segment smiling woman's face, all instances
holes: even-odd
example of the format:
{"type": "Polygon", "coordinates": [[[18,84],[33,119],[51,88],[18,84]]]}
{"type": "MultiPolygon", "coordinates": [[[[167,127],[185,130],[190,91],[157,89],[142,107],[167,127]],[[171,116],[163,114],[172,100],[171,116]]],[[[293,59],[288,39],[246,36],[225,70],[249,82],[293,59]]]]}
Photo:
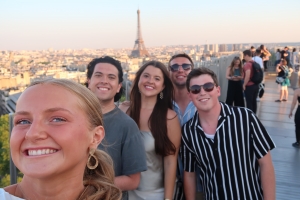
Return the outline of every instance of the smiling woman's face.
{"type": "Polygon", "coordinates": [[[27,88],[20,97],[17,103],[16,112],[14,119],[14,128],[13,128],[10,142],[12,157],[15,164],[25,176],[37,178],[52,178],[59,176],[63,173],[83,173],[88,156],[88,151],[90,146],[93,141],[93,130],[89,129],[89,125],[86,114],[80,106],[78,97],[67,90],[61,87],[49,84],[39,84],[27,88]]]}

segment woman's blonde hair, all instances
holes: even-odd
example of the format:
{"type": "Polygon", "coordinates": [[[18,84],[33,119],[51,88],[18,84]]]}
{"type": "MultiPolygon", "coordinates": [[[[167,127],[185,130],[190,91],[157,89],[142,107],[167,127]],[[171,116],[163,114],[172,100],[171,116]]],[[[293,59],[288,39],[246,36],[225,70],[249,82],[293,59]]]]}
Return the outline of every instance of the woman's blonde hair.
{"type": "MultiPolygon", "coordinates": [[[[91,170],[86,167],[84,173],[83,181],[85,186],[87,187],[85,191],[80,198],[82,200],[97,200],[101,199],[106,200],[117,200],[121,199],[122,194],[120,189],[114,185],[114,175],[113,162],[111,158],[108,154],[101,150],[96,150],[94,154],[97,158],[99,163],[96,169],[91,170]]],[[[73,81],[65,79],[46,79],[44,80],[39,80],[31,83],[29,87],[36,85],[43,84],[48,84],[57,86],[62,88],[70,92],[76,96],[79,100],[79,105],[85,113],[88,119],[89,125],[90,125],[89,129],[91,130],[96,127],[103,125],[102,114],[100,103],[97,97],[88,89],[84,86],[77,83],[73,81]]]]}

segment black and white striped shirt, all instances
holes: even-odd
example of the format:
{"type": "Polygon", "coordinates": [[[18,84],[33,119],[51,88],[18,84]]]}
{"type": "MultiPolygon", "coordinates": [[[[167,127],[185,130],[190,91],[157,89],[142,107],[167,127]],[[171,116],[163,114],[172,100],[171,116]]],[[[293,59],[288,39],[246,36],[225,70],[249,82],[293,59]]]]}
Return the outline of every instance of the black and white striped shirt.
{"type": "Polygon", "coordinates": [[[263,193],[260,178],[260,170],[258,160],[267,154],[267,152],[275,147],[275,145],[264,127],[252,111],[246,108],[238,107],[232,107],[220,102],[221,106],[221,112],[218,120],[218,124],[215,135],[213,140],[206,137],[199,121],[198,112],[182,127],[182,158],[184,166],[184,170],[188,172],[194,172],[196,166],[200,168],[200,178],[203,184],[204,191],[207,200],[259,200],[263,199],[263,193]]]}

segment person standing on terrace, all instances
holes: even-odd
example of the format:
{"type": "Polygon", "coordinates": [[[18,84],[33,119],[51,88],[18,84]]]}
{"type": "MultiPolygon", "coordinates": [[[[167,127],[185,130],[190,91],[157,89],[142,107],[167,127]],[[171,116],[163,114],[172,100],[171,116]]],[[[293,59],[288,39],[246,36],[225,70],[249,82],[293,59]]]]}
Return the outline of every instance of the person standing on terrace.
{"type": "Polygon", "coordinates": [[[103,112],[104,126],[106,134],[105,139],[106,145],[101,144],[98,148],[107,151],[110,156],[112,157],[115,171],[115,183],[123,192],[123,200],[128,200],[128,191],[136,189],[139,185],[141,172],[148,170],[147,169],[145,149],[141,135],[137,125],[132,119],[118,108],[114,103],[120,99],[122,94],[123,88],[122,89],[123,73],[121,63],[113,58],[108,56],[94,59],[87,65],[87,82],[86,84],[91,91],[97,96],[100,101],[103,112]]]}
{"type": "Polygon", "coordinates": [[[124,103],[120,105],[120,108],[130,116],[138,125],[145,144],[147,159],[147,164],[148,170],[141,173],[141,180],[137,189],[129,192],[129,200],[160,200],[164,199],[169,200],[173,199],[173,195],[176,176],[176,171],[178,152],[180,147],[181,135],[180,126],[177,115],[172,109],[172,103],[174,91],[166,66],[162,63],[157,61],[149,61],[142,66],[137,72],[132,88],[130,96],[130,101],[129,105],[124,103]]]}
{"type": "Polygon", "coordinates": [[[293,68],[294,71],[297,72],[299,71],[299,64],[300,66],[299,59],[300,61],[299,56],[299,51],[298,53],[296,48],[293,48],[292,54],[291,57],[291,64],[293,68]]]}
{"type": "Polygon", "coordinates": [[[226,104],[233,106],[233,103],[235,107],[236,106],[244,107],[244,102],[243,91],[242,82],[244,75],[241,58],[237,57],[233,57],[235,58],[232,60],[231,64],[227,69],[226,73],[226,77],[228,80],[228,87],[227,91],[226,104]]]}
{"type": "Polygon", "coordinates": [[[266,72],[268,67],[267,66],[269,59],[269,58],[271,55],[271,54],[264,45],[262,45],[260,47],[262,60],[263,60],[264,69],[266,72]]]}
{"type": "Polygon", "coordinates": [[[295,128],[296,142],[291,145],[297,148],[300,148],[300,116],[300,89],[298,89],[294,91],[294,93],[293,98],[290,110],[289,117],[290,119],[293,115],[293,111],[297,103],[298,105],[298,106],[294,116],[295,128]]]}
{"type": "MultiPolygon", "coordinates": [[[[170,72],[170,77],[174,87],[175,94],[173,104],[174,111],[177,113],[180,124],[182,126],[190,119],[191,119],[196,111],[196,108],[188,96],[188,92],[186,88],[186,79],[191,70],[194,68],[194,64],[192,60],[188,55],[184,53],[180,53],[172,56],[169,61],[168,67],[170,72]]],[[[176,200],[184,200],[183,175],[183,169],[182,162],[180,158],[178,158],[177,180],[175,193],[174,198],[176,200]]],[[[197,193],[196,191],[197,200],[203,199],[203,192],[200,180],[197,175],[197,193]]],[[[195,172],[198,173],[200,172],[195,172]]]]}
{"type": "Polygon", "coordinates": [[[243,87],[245,94],[246,102],[246,106],[255,113],[256,113],[257,107],[257,103],[256,99],[258,95],[259,87],[259,85],[251,81],[251,79],[253,75],[253,71],[252,66],[253,62],[250,50],[246,50],[243,52],[243,56],[246,61],[246,62],[243,68],[244,72],[244,77],[245,75],[243,87]]]}
{"type": "Polygon", "coordinates": [[[197,109],[195,115],[182,127],[182,141],[181,146],[183,150],[184,184],[186,200],[195,200],[195,169],[200,168],[200,177],[203,184],[205,200],[275,200],[275,174],[270,152],[276,146],[265,128],[254,113],[249,109],[242,107],[233,107],[218,101],[221,91],[216,74],[212,70],[202,67],[193,70],[188,74],[186,86],[190,97],[197,109]]]}

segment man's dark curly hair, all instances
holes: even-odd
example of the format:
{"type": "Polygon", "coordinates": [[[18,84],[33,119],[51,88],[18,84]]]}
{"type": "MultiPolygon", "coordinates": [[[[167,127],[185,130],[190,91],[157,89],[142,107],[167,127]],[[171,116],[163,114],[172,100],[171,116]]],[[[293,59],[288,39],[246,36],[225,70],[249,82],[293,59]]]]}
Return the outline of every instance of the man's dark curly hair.
{"type": "MultiPolygon", "coordinates": [[[[122,67],[120,61],[117,60],[109,56],[104,56],[102,57],[93,59],[88,65],[87,68],[87,80],[85,83],[86,87],[88,87],[88,80],[90,80],[93,74],[95,67],[98,63],[107,63],[111,64],[117,68],[118,72],[118,79],[119,83],[122,83],[123,81],[123,72],[122,67]]],[[[121,97],[123,93],[123,87],[121,87],[119,92],[115,94],[114,98],[114,102],[118,102],[121,97]]]]}

